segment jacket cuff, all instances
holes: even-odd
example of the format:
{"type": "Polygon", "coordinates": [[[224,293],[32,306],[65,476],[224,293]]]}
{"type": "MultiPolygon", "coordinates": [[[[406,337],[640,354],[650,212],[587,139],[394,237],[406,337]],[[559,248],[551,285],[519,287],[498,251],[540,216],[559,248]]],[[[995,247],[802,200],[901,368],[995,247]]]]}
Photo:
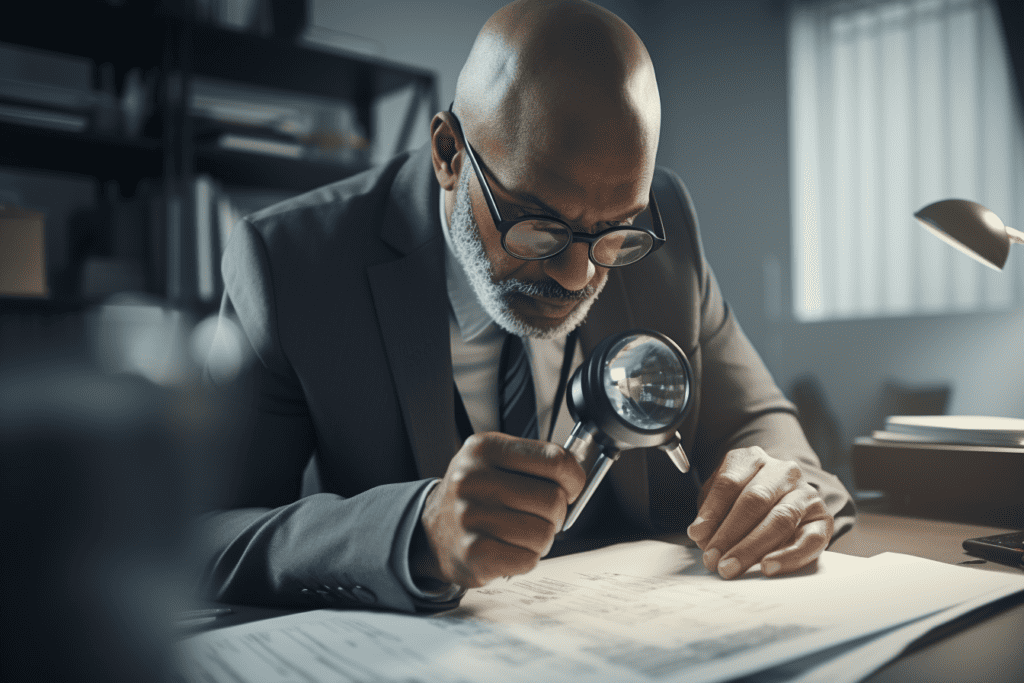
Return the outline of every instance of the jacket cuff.
{"type": "Polygon", "coordinates": [[[445,588],[437,591],[427,591],[417,586],[412,578],[409,563],[409,555],[412,538],[420,519],[427,495],[439,484],[440,479],[432,479],[410,503],[401,520],[397,531],[391,561],[392,570],[399,579],[403,586],[418,603],[449,603],[463,596],[466,590],[454,583],[445,588]]]}

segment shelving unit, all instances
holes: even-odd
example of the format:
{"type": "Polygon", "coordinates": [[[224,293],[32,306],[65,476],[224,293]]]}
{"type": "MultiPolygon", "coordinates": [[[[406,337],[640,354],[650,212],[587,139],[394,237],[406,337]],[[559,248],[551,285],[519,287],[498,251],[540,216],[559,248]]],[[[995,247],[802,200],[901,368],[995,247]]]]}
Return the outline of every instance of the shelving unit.
{"type": "MultiPolygon", "coordinates": [[[[147,267],[166,274],[163,283],[152,292],[174,306],[203,311],[215,308],[217,302],[201,301],[197,290],[196,234],[193,180],[197,174],[207,174],[224,185],[271,189],[297,193],[358,173],[368,167],[368,161],[337,162],[312,158],[287,158],[223,149],[196,139],[190,106],[192,82],[199,77],[350,103],[365,137],[374,142],[374,104],[379,98],[411,86],[415,93],[404,120],[405,128],[399,135],[399,146],[403,146],[416,119],[425,98],[431,111],[438,110],[436,78],[434,72],[365,56],[343,54],[305,47],[283,39],[236,32],[187,18],[138,9],[147,3],[130,3],[118,8],[97,0],[63,3],[58,18],[51,2],[42,3],[0,23],[0,42],[52,52],[112,64],[117,92],[123,89],[126,75],[133,67],[156,72],[154,120],[148,123],[140,137],[130,138],[91,132],[74,133],[12,123],[0,123],[0,166],[78,174],[97,178],[100,187],[111,180],[130,193],[143,178],[160,190],[166,247],[165,264],[146,263],[147,267]],[[55,20],[75,31],[55,31],[55,20]]],[[[0,310],[23,310],[27,303],[0,296],[0,310]]],[[[40,308],[54,305],[40,300],[40,308]]]]}

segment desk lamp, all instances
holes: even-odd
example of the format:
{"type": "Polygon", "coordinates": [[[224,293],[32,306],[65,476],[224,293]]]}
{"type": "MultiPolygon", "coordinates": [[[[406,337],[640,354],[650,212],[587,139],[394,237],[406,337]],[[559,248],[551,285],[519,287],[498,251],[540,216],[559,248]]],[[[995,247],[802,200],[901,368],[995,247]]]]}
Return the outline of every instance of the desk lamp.
{"type": "Polygon", "coordinates": [[[1011,243],[1024,244],[1024,232],[1005,226],[996,214],[976,202],[960,199],[949,199],[932,203],[913,214],[917,220],[939,238],[976,260],[995,270],[1001,270],[1006,263],[1011,243]]]}

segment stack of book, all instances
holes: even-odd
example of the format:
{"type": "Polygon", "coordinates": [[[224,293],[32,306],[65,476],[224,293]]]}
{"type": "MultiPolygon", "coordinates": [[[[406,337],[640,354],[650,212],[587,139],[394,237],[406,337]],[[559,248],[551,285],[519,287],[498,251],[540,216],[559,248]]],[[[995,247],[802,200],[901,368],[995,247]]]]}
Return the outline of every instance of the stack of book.
{"type": "Polygon", "coordinates": [[[258,89],[204,78],[194,80],[191,102],[191,112],[195,119],[195,138],[205,150],[221,150],[296,159],[312,159],[340,163],[357,163],[369,157],[369,143],[358,121],[352,103],[297,96],[264,88],[258,89]]]}
{"type": "Polygon", "coordinates": [[[958,415],[940,415],[938,416],[889,416],[886,420],[885,429],[873,432],[873,436],[876,440],[909,443],[944,444],[1008,447],[1016,448],[1024,447],[1024,419],[1004,417],[958,415]]]}
{"type": "Polygon", "coordinates": [[[144,74],[141,68],[134,67],[125,74],[119,92],[115,80],[115,69],[111,63],[96,64],[83,58],[4,45],[0,45],[0,122],[75,133],[91,132],[99,135],[132,138],[138,138],[153,111],[157,73],[153,69],[144,74]],[[93,89],[94,71],[99,87],[93,89]]]}

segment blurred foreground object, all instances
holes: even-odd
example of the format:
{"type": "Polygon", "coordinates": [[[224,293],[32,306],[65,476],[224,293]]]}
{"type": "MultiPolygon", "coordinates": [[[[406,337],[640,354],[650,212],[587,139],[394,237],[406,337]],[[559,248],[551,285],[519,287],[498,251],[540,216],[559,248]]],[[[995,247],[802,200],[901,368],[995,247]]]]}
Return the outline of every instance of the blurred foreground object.
{"type": "MultiPolygon", "coordinates": [[[[225,390],[201,382],[201,370],[209,354],[186,314],[140,298],[126,298],[77,314],[84,324],[55,326],[66,338],[45,331],[6,343],[0,361],[0,497],[2,501],[3,586],[3,681],[169,681],[168,650],[171,641],[173,615],[192,604],[193,590],[185,550],[190,518],[201,507],[217,470],[215,457],[228,435],[225,390]]],[[[237,356],[234,363],[220,363],[225,378],[242,368],[237,356]]],[[[220,346],[229,345],[230,333],[217,333],[220,346]]]]}
{"type": "Polygon", "coordinates": [[[1011,243],[1024,244],[1024,232],[1005,226],[996,214],[976,202],[960,199],[948,199],[933,203],[921,209],[914,214],[919,223],[942,240],[990,268],[1001,270],[1006,263],[1011,243]]]}

